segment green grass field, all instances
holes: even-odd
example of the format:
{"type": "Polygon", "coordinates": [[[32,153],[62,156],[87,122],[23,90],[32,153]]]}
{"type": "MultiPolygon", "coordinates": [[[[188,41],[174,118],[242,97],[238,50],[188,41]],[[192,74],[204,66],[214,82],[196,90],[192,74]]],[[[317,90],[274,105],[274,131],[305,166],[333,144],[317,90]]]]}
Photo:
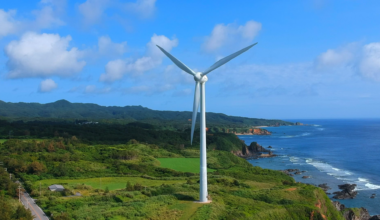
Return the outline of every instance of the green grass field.
{"type": "Polygon", "coordinates": [[[7,139],[0,139],[0,143],[3,143],[7,141],[7,139]]]}
{"type": "MultiPolygon", "coordinates": [[[[157,158],[157,160],[159,160],[161,164],[161,167],[168,168],[178,171],[186,172],[199,173],[200,162],[200,158],[157,158]]],[[[212,172],[216,170],[213,169],[209,169],[208,167],[208,172],[212,172]]]]}
{"type": "Polygon", "coordinates": [[[60,179],[49,179],[35,182],[35,187],[38,189],[40,181],[43,188],[47,188],[49,185],[58,184],[67,184],[71,186],[74,186],[78,184],[82,184],[89,185],[96,189],[99,189],[101,184],[101,189],[105,189],[108,185],[109,190],[115,190],[125,188],[128,181],[132,184],[139,183],[144,186],[156,186],[160,185],[165,184],[186,183],[186,180],[151,180],[139,177],[105,177],[103,178],[99,178],[77,179],[70,179],[66,180],[60,179]]]}

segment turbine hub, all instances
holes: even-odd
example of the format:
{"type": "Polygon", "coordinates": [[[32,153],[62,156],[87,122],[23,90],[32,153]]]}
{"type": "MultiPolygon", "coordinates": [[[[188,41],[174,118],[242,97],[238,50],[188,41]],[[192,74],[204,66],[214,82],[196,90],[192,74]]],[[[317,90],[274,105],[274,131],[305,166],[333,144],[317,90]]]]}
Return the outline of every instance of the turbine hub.
{"type": "Polygon", "coordinates": [[[206,83],[204,82],[208,81],[208,77],[207,76],[203,76],[202,77],[201,72],[197,72],[194,77],[194,80],[201,83],[206,83]]]}

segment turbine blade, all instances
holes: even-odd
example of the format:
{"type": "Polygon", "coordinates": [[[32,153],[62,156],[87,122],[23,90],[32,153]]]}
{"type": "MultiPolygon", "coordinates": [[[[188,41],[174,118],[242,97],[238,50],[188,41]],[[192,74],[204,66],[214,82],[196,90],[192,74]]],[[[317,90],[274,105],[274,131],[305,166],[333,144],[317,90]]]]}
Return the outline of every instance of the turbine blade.
{"type": "Polygon", "coordinates": [[[192,119],[191,136],[191,143],[192,145],[194,131],[197,115],[199,107],[200,99],[200,83],[198,82],[196,82],[194,97],[193,110],[192,119]]]}
{"type": "Polygon", "coordinates": [[[255,43],[238,51],[228,56],[221,59],[215,63],[205,71],[203,73],[202,71],[202,76],[203,76],[214,70],[228,62],[234,58],[245,52],[251,48],[252,47],[256,45],[258,43],[255,43]]]}
{"type": "Polygon", "coordinates": [[[176,64],[179,68],[188,73],[194,76],[195,74],[196,73],[184,64],[169,53],[162,48],[160,46],[156,45],[162,52],[176,64]]]}

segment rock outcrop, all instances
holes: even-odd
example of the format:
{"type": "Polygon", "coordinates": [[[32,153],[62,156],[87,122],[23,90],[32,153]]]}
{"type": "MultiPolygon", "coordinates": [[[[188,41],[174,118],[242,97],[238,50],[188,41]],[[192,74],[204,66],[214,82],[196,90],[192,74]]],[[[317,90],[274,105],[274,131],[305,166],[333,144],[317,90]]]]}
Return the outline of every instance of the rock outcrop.
{"type": "Polygon", "coordinates": [[[321,188],[326,192],[331,189],[327,184],[328,183],[322,183],[324,184],[320,184],[317,186],[321,188]]]}
{"type": "Polygon", "coordinates": [[[355,184],[344,184],[342,185],[338,185],[339,189],[341,189],[343,190],[339,192],[339,191],[332,193],[336,195],[332,197],[335,199],[352,199],[356,197],[357,193],[357,191],[354,191],[354,190],[357,185],[355,184]]]}
{"type": "Polygon", "coordinates": [[[371,217],[367,209],[363,208],[364,207],[358,208],[346,208],[344,205],[337,201],[332,201],[333,205],[338,211],[342,212],[343,216],[345,220],[375,220],[379,219],[380,220],[379,216],[375,216],[377,215],[371,217]],[[355,211],[353,210],[356,209],[355,211]]]}
{"type": "Polygon", "coordinates": [[[249,146],[245,147],[243,147],[241,151],[232,151],[231,153],[235,154],[237,156],[245,158],[255,158],[266,157],[270,157],[276,156],[278,155],[273,154],[271,150],[269,150],[263,147],[256,142],[252,142],[249,146]]]}

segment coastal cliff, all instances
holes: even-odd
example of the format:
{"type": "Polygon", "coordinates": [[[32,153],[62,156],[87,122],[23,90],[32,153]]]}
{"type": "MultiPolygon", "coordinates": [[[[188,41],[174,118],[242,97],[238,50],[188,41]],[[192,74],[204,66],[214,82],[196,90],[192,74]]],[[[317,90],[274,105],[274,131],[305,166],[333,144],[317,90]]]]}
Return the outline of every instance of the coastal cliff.
{"type": "Polygon", "coordinates": [[[244,146],[243,145],[242,150],[236,151],[230,151],[235,155],[244,158],[253,158],[272,157],[277,155],[273,154],[271,150],[266,149],[260,145],[256,142],[252,142],[249,146],[244,146]]]}
{"type": "Polygon", "coordinates": [[[248,129],[244,131],[238,132],[233,132],[237,135],[269,135],[273,134],[269,131],[264,129],[258,128],[250,128],[252,129],[248,129]]]}

